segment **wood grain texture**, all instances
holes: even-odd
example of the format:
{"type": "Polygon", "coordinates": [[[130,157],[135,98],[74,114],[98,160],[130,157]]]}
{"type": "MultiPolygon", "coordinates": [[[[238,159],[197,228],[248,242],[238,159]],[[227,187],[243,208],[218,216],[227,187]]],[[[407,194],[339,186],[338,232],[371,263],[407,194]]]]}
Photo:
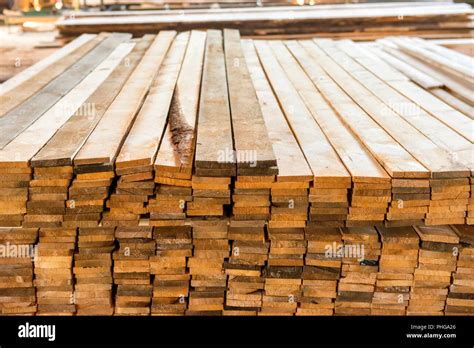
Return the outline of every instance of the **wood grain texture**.
{"type": "Polygon", "coordinates": [[[1,96],[2,103],[0,105],[0,117],[29,98],[33,94],[39,91],[50,82],[69,68],[106,38],[107,34],[100,34],[95,37],[89,34],[85,34],[72,42],[72,43],[60,50],[61,55],[54,54],[41,62],[51,60],[51,63],[42,69],[37,68],[24,72],[18,76],[23,76],[23,78],[18,80],[18,85],[10,84],[10,89],[5,88],[1,96]],[[76,44],[76,40],[80,41],[76,44]],[[70,48],[76,48],[73,50],[70,48]]]}
{"type": "Polygon", "coordinates": [[[265,122],[268,133],[276,158],[279,171],[278,176],[290,180],[310,180],[313,176],[304,156],[279,106],[278,101],[274,95],[259,61],[253,42],[249,40],[244,40],[242,44],[245,57],[252,81],[255,88],[265,122]]]}
{"type": "Polygon", "coordinates": [[[86,106],[85,110],[72,116],[58,131],[31,161],[32,167],[43,166],[59,166],[72,165],[73,159],[108,108],[120,91],[126,81],[141,59],[154,38],[154,35],[149,35],[144,37],[139,41],[130,53],[120,64],[94,94],[90,96],[84,104],[86,106]]]}
{"type": "Polygon", "coordinates": [[[175,175],[184,177],[190,179],[192,173],[196,142],[196,128],[203,63],[206,40],[206,32],[192,31],[172,99],[166,130],[154,163],[156,174],[159,176],[166,172],[169,176],[175,175]]]}
{"type": "Polygon", "coordinates": [[[180,33],[174,40],[159,70],[156,78],[152,84],[146,98],[122,147],[115,162],[116,168],[121,168],[148,165],[153,165],[157,151],[165,129],[170,105],[178,76],[189,39],[189,33],[180,33]]]}
{"type": "Polygon", "coordinates": [[[162,32],[155,39],[145,54],[143,58],[130,76],[125,85],[108,109],[86,142],[77,155],[74,160],[74,165],[99,164],[111,164],[117,155],[123,142],[124,138],[128,132],[139,110],[152,83],[155,78],[176,33],[174,32],[162,32]]]}
{"type": "Polygon", "coordinates": [[[99,64],[92,72],[40,118],[35,122],[25,131],[18,136],[0,151],[0,162],[13,162],[28,163],[31,158],[40,150],[55,133],[83,104],[91,95],[114,70],[131,50],[135,44],[129,43],[124,43],[117,46],[108,57],[99,64]]]}
{"type": "Polygon", "coordinates": [[[246,172],[250,174],[253,168],[259,168],[258,174],[277,174],[276,162],[272,147],[269,140],[255,90],[251,80],[243,54],[240,41],[240,36],[238,30],[230,30],[226,29],[224,32],[224,46],[228,84],[230,106],[231,112],[234,142],[237,159],[237,174],[239,175],[242,169],[248,169],[246,172]],[[246,153],[252,154],[249,162],[249,156],[239,156],[246,153]]]}
{"type": "Polygon", "coordinates": [[[55,79],[48,84],[38,93],[29,98],[25,103],[21,104],[0,118],[0,127],[3,131],[0,134],[0,148],[3,148],[18,135],[26,129],[81,81],[92,71],[115,49],[116,45],[130,38],[130,34],[112,34],[86,55],[55,79]]]}
{"type": "Polygon", "coordinates": [[[195,165],[197,169],[210,169],[217,168],[222,169],[233,175],[236,169],[232,133],[232,128],[229,105],[229,102],[223,45],[221,31],[209,30],[207,36],[205,56],[201,89],[202,90],[199,109],[195,165]]]}

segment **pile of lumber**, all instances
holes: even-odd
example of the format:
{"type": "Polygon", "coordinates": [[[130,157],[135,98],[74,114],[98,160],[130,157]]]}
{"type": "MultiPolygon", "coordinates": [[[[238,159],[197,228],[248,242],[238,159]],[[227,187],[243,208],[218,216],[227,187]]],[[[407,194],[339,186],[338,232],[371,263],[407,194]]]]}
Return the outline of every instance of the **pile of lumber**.
{"type": "Polygon", "coordinates": [[[38,236],[38,229],[30,228],[16,229],[18,228],[0,228],[1,257],[0,262],[0,315],[34,315],[37,311],[35,287],[33,278],[34,268],[35,246],[38,236]]]}
{"type": "MultiPolygon", "coordinates": [[[[90,8],[110,8],[114,10],[125,7],[131,10],[148,10],[191,9],[224,8],[236,8],[262,6],[280,6],[297,5],[297,0],[209,0],[102,0],[80,0],[79,5],[81,9],[90,8]]],[[[318,0],[317,2],[337,3],[342,0],[318,0]]]]}
{"type": "Polygon", "coordinates": [[[155,242],[153,238],[153,227],[147,226],[138,226],[136,227],[118,227],[115,232],[115,238],[119,244],[119,249],[114,252],[113,257],[114,262],[113,275],[114,281],[117,286],[115,300],[115,315],[150,315],[150,307],[153,291],[153,286],[151,282],[150,265],[150,259],[155,253],[155,242]]]}
{"type": "Polygon", "coordinates": [[[377,229],[381,237],[382,248],[379,263],[379,271],[377,274],[376,286],[371,310],[371,314],[376,315],[405,315],[410,297],[410,292],[413,282],[415,269],[418,265],[419,241],[419,237],[413,228],[409,227],[393,227],[391,228],[379,227],[377,229]]]}
{"type": "Polygon", "coordinates": [[[343,244],[339,246],[336,250],[333,249],[329,252],[342,258],[342,268],[341,277],[338,283],[337,296],[335,303],[335,314],[348,315],[367,315],[371,314],[372,302],[376,300],[375,289],[381,245],[379,241],[379,235],[374,227],[356,227],[352,228],[347,228],[342,231],[342,238],[343,244]]]}
{"type": "MultiPolygon", "coordinates": [[[[240,228],[252,220],[261,230],[268,220],[269,239],[276,241],[270,247],[270,264],[277,266],[301,266],[302,254],[271,251],[304,239],[304,229],[309,222],[326,227],[402,226],[471,223],[473,122],[466,114],[436,96],[405,74],[407,63],[401,68],[385,63],[383,43],[359,44],[346,40],[259,41],[239,40],[238,31],[210,32],[165,32],[133,40],[126,34],[85,35],[65,47],[66,62],[72,55],[78,62],[60,72],[55,62],[63,57],[62,53],[2,86],[1,92],[6,101],[0,122],[8,131],[0,136],[1,226],[63,228],[110,226],[137,226],[143,222],[151,226],[180,227],[213,218],[240,228]],[[35,80],[35,72],[41,76],[56,73],[56,78],[35,80]],[[12,98],[20,90],[22,102],[12,98]]],[[[426,41],[413,39],[413,49],[422,51],[426,41]]],[[[261,241],[260,237],[253,235],[239,241],[261,241]]]]}
{"type": "MultiPolygon", "coordinates": [[[[57,228],[148,225],[166,227],[205,223],[210,217],[237,228],[245,228],[245,221],[260,228],[251,235],[228,241],[259,241],[267,221],[270,244],[269,264],[276,266],[301,266],[302,255],[278,250],[304,240],[304,229],[308,223],[328,227],[394,226],[456,224],[471,223],[472,133],[473,121],[461,111],[439,99],[378,56],[384,50],[377,44],[358,44],[345,40],[260,41],[240,40],[237,31],[227,30],[210,32],[165,32],[132,40],[128,34],[106,34],[82,36],[63,49],[79,60],[54,78],[33,86],[29,82],[37,76],[30,72],[3,86],[2,93],[6,101],[0,123],[9,130],[0,137],[1,221],[2,226],[57,228]],[[32,94],[17,105],[12,92],[21,91],[32,94]]],[[[34,70],[42,76],[58,70],[54,61],[34,70]]]]}
{"type": "Polygon", "coordinates": [[[106,227],[94,227],[92,228],[79,228],[78,235],[78,243],[74,258],[75,299],[76,311],[76,315],[112,315],[114,311],[113,298],[113,292],[112,253],[115,248],[115,232],[114,228],[106,227]]]}
{"type": "Polygon", "coordinates": [[[391,35],[410,35],[429,38],[470,37],[472,33],[472,8],[466,4],[456,4],[449,2],[437,2],[403,3],[348,4],[292,7],[263,7],[198,10],[189,9],[165,11],[129,11],[117,16],[113,13],[105,14],[83,14],[67,16],[55,24],[63,35],[77,35],[81,33],[98,33],[102,31],[117,32],[129,32],[137,36],[149,33],[156,33],[162,30],[176,30],[180,31],[212,29],[234,28],[240,30],[241,34],[247,36],[262,36],[280,38],[299,38],[312,36],[338,38],[342,37],[360,40],[371,40],[391,35]]]}
{"type": "MultiPolygon", "coordinates": [[[[325,39],[291,41],[241,40],[237,30],[184,32],[166,31],[134,39],[128,34],[81,35],[50,58],[0,86],[3,101],[0,125],[9,131],[0,134],[0,221],[2,241],[38,246],[37,260],[0,261],[0,284],[6,283],[1,305],[2,313],[137,315],[379,315],[470,313],[471,282],[471,234],[473,119],[412,77],[415,70],[386,61],[385,42],[363,43],[325,39]],[[18,287],[24,289],[24,296],[13,295],[18,287]]],[[[437,61],[444,69],[459,72],[459,64],[437,61]]],[[[426,41],[413,40],[415,49],[422,51],[426,41]]],[[[473,78],[467,70],[462,79],[473,78]]]]}
{"type": "Polygon", "coordinates": [[[419,250],[418,263],[418,267],[415,269],[413,285],[411,291],[409,304],[407,310],[407,314],[412,315],[443,315],[443,313],[452,277],[452,272],[456,270],[456,266],[459,249],[459,236],[448,226],[416,226],[415,228],[421,240],[421,246],[419,250]]]}
{"type": "Polygon", "coordinates": [[[472,238],[474,227],[465,225],[437,226],[393,227],[389,228],[359,227],[339,228],[313,227],[306,230],[307,247],[304,248],[305,266],[271,266],[268,262],[268,240],[260,244],[248,242],[229,243],[225,253],[219,245],[227,239],[201,239],[197,249],[192,249],[191,228],[179,232],[165,230],[159,227],[114,227],[81,229],[75,255],[71,248],[75,239],[75,230],[42,228],[38,229],[0,228],[2,253],[0,273],[1,289],[1,315],[75,315],[113,315],[315,315],[472,315],[472,238]],[[114,234],[119,245],[112,255],[114,234]],[[216,255],[230,255],[219,260],[216,255]],[[74,273],[70,266],[74,261],[74,273]],[[229,246],[234,246],[230,254],[229,246]]]}
{"type": "Polygon", "coordinates": [[[76,229],[54,228],[42,228],[39,232],[39,236],[34,263],[34,273],[35,277],[34,282],[36,290],[37,306],[37,315],[72,315],[76,312],[74,288],[73,263],[74,251],[76,247],[76,237],[77,233],[76,229]]]}
{"type": "Polygon", "coordinates": [[[474,279],[473,275],[474,269],[474,263],[473,259],[474,253],[474,231],[470,227],[462,225],[455,225],[453,228],[459,237],[461,245],[459,252],[458,261],[456,265],[456,270],[453,274],[453,279],[449,289],[448,298],[446,302],[445,315],[472,315],[474,312],[474,279]]]}

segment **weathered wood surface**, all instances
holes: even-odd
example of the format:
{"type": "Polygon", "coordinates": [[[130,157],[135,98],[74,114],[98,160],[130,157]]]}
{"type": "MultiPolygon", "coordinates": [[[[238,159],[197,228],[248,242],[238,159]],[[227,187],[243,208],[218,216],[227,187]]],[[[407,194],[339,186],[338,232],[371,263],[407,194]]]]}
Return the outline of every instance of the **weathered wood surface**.
{"type": "Polygon", "coordinates": [[[27,100],[10,111],[0,118],[0,127],[3,131],[0,135],[0,148],[4,148],[9,143],[18,135],[39,118],[82,80],[88,76],[115,48],[118,44],[128,39],[131,36],[127,34],[113,34],[100,43],[96,47],[68,69],[27,100]]]}
{"type": "Polygon", "coordinates": [[[88,139],[75,158],[73,162],[77,165],[111,163],[117,155],[121,145],[137,114],[154,79],[155,79],[162,62],[175,35],[175,32],[163,32],[156,36],[154,41],[148,49],[143,58],[130,76],[125,85],[106,112],[88,139]]]}
{"type": "Polygon", "coordinates": [[[57,26],[63,34],[86,33],[96,33],[102,31],[115,31],[132,32],[138,35],[148,32],[157,32],[161,30],[185,30],[234,28],[240,30],[242,35],[273,35],[316,34],[332,36],[356,34],[354,37],[364,37],[375,38],[390,35],[413,33],[435,37],[450,34],[468,37],[472,28],[469,22],[468,15],[472,13],[470,7],[464,4],[429,4],[425,6],[414,6],[406,4],[378,6],[381,4],[372,4],[366,5],[351,4],[339,6],[324,7],[282,8],[256,8],[236,10],[223,9],[202,11],[184,10],[184,17],[175,12],[160,14],[153,12],[147,15],[140,12],[134,15],[129,14],[117,17],[106,16],[102,17],[93,16],[89,17],[65,18],[58,22],[57,26]],[[177,26],[176,16],[181,18],[177,26]]]}
{"type": "Polygon", "coordinates": [[[208,30],[207,37],[202,82],[201,87],[202,92],[201,94],[198,120],[197,141],[195,163],[198,175],[200,170],[216,169],[216,176],[219,176],[218,168],[231,175],[235,175],[236,165],[232,135],[232,128],[230,112],[224,52],[221,32],[216,30],[208,30]]]}

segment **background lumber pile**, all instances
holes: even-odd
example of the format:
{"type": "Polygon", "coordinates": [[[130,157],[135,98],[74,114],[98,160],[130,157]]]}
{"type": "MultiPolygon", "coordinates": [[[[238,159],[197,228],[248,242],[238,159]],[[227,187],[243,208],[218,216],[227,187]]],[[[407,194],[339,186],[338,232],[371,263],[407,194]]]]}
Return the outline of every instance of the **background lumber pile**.
{"type": "Polygon", "coordinates": [[[118,16],[113,14],[76,16],[63,18],[56,23],[57,27],[63,35],[76,35],[80,33],[97,33],[102,31],[119,32],[130,32],[137,36],[147,33],[156,33],[162,30],[174,30],[183,31],[192,30],[233,28],[240,30],[241,34],[247,36],[272,36],[278,38],[289,37],[298,38],[315,36],[336,38],[340,37],[363,40],[371,40],[391,35],[411,35],[430,38],[469,37],[472,33],[472,23],[469,17],[473,12],[468,4],[455,4],[449,3],[398,3],[376,4],[346,4],[322,6],[286,7],[273,7],[197,10],[135,12],[130,11],[118,16]]]}
{"type": "MultiPolygon", "coordinates": [[[[45,63],[31,69],[38,74],[17,78],[18,87],[30,94],[0,117],[9,132],[0,136],[0,196],[4,241],[22,241],[39,246],[39,258],[35,262],[1,263],[5,283],[3,313],[139,315],[382,315],[471,313],[470,216],[473,120],[460,109],[449,104],[420,82],[420,76],[408,62],[392,64],[384,41],[368,43],[322,39],[289,41],[241,40],[236,30],[176,33],[170,30],[132,40],[129,34],[104,34],[80,37],[76,50],[67,45],[65,57],[74,56],[86,72],[72,66],[35,89],[26,88],[32,80],[53,68],[45,63]],[[35,275],[38,309],[29,271],[35,275]],[[20,286],[25,296],[10,296],[20,286]],[[35,228],[39,228],[39,243],[32,239],[35,228]],[[45,103],[30,113],[35,102],[45,103]],[[23,277],[11,282],[10,273],[23,277]],[[76,51],[94,41],[88,50],[76,51]],[[447,224],[456,224],[455,233],[447,224]]],[[[412,39],[412,48],[437,52],[429,43],[412,39]]],[[[9,94],[9,86],[0,91],[2,97],[9,94]]]]}
{"type": "MultiPolygon", "coordinates": [[[[199,8],[236,8],[262,6],[281,6],[296,5],[296,1],[290,0],[261,0],[257,3],[253,0],[104,0],[103,2],[99,0],[83,0],[78,3],[86,8],[91,7],[106,7],[125,6],[129,9],[134,10],[161,9],[170,10],[168,9],[199,8]]],[[[337,0],[323,0],[320,2],[336,3],[339,1],[337,0]]],[[[127,11],[121,11],[120,13],[125,12],[129,12],[127,11]]],[[[93,11],[92,14],[96,14],[93,11]]]]}

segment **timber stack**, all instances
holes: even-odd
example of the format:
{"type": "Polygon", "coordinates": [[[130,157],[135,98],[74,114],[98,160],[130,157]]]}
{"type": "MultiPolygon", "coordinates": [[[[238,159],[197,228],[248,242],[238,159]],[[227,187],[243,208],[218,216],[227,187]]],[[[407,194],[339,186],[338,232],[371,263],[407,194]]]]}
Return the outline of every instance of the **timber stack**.
{"type": "Polygon", "coordinates": [[[474,76],[466,68],[473,59],[422,39],[392,38],[362,44],[347,40],[314,39],[285,41],[241,39],[237,30],[166,31],[137,38],[123,32],[81,36],[51,56],[0,86],[2,98],[0,148],[0,253],[0,314],[77,315],[416,315],[472,314],[472,199],[473,140],[472,99],[466,98],[466,85],[474,76]],[[452,60],[439,59],[446,49],[452,60]],[[439,68],[439,74],[430,78],[428,72],[439,68]],[[27,254],[14,257],[26,245],[27,254]]]}
{"type": "Polygon", "coordinates": [[[447,2],[391,2],[387,3],[361,3],[311,6],[281,6],[228,8],[136,11],[127,11],[117,14],[113,12],[85,12],[68,14],[55,24],[63,36],[72,36],[85,33],[114,32],[127,32],[139,36],[149,33],[157,33],[163,30],[177,30],[182,31],[233,28],[238,29],[242,35],[249,37],[260,37],[280,39],[320,37],[333,38],[344,38],[356,40],[373,40],[391,35],[410,35],[427,38],[468,38],[472,36],[472,7],[467,4],[447,2]]]}

